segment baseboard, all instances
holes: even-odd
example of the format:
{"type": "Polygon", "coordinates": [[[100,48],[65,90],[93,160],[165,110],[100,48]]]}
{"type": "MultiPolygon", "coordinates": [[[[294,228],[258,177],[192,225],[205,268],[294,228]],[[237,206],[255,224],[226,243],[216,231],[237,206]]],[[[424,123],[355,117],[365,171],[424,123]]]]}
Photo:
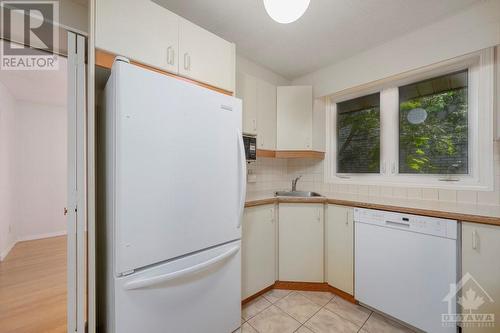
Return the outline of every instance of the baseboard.
{"type": "Polygon", "coordinates": [[[353,295],[348,294],[348,293],[329,285],[327,286],[330,288],[330,292],[331,292],[344,299],[345,300],[350,302],[356,304],[358,303],[353,295]]]}
{"type": "Polygon", "coordinates": [[[47,233],[41,234],[31,235],[20,237],[17,240],[17,242],[35,240],[47,238],[62,236],[66,235],[68,233],[65,231],[58,231],[56,232],[47,233]]]}
{"type": "Polygon", "coordinates": [[[274,284],[266,288],[247,298],[242,301],[242,305],[247,303],[269,291],[273,289],[281,289],[303,291],[319,291],[330,292],[352,303],[357,304],[357,302],[353,296],[324,282],[306,282],[284,281],[276,281],[274,284]]]}
{"type": "Polygon", "coordinates": [[[12,249],[16,244],[18,242],[14,241],[7,247],[7,248],[0,253],[0,261],[6,260],[5,259],[8,255],[12,249]]]}
{"type": "Polygon", "coordinates": [[[330,291],[328,287],[328,283],[322,282],[306,282],[286,281],[276,281],[275,285],[274,283],[274,288],[277,289],[300,290],[303,291],[330,291]]]}
{"type": "Polygon", "coordinates": [[[275,288],[273,287],[276,285],[272,284],[274,285],[269,286],[258,292],[246,298],[241,302],[242,304],[243,305],[253,300],[271,290],[275,288]]]}

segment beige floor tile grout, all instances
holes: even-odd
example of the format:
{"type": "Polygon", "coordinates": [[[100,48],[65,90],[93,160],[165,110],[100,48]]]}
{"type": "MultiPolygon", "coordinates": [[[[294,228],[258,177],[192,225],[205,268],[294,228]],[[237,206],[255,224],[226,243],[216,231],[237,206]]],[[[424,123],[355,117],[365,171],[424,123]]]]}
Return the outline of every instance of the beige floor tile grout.
{"type": "Polygon", "coordinates": [[[370,314],[365,321],[361,327],[359,328],[358,333],[361,331],[366,324],[367,322],[374,312],[370,310],[370,314]]]}
{"type": "MultiPolygon", "coordinates": [[[[296,332],[304,326],[308,329],[315,333],[322,333],[320,332],[316,332],[305,325],[312,318],[319,312],[323,309],[330,312],[335,314],[357,326],[359,325],[337,313],[326,308],[326,305],[331,302],[338,298],[340,296],[335,295],[324,305],[322,306],[315,312],[303,323],[301,323],[292,316],[278,306],[276,303],[294,293],[298,293],[307,298],[307,299],[315,304],[320,305],[315,303],[305,295],[302,294],[295,290],[290,290],[290,292],[285,296],[279,299],[274,303],[263,295],[261,297],[270,303],[269,305],[251,317],[247,320],[243,319],[242,325],[245,323],[247,323],[256,331],[259,333],[261,332],[255,328],[249,321],[253,318],[257,316],[272,306],[274,306],[289,317],[301,325],[293,332],[296,332]]],[[[370,314],[364,322],[359,328],[357,332],[359,333],[365,326],[367,322],[374,312],[368,309],[370,312],[370,314]]]]}
{"type": "MultiPolygon", "coordinates": [[[[319,308],[321,309],[319,309],[304,322],[305,323],[301,325],[301,327],[304,326],[311,331],[315,333],[315,331],[314,330],[309,328],[310,327],[305,326],[306,323],[312,318],[320,311],[325,307],[327,303],[323,306],[319,308]]],[[[335,294],[334,297],[336,297],[335,294]]],[[[300,330],[300,327],[299,328],[300,330]]]]}
{"type": "MultiPolygon", "coordinates": [[[[328,309],[325,304],[325,310],[326,310],[337,315],[345,320],[346,320],[355,325],[356,326],[358,326],[358,324],[336,312],[328,309]]],[[[358,332],[362,329],[368,320],[371,316],[373,312],[374,311],[372,311],[368,309],[370,311],[370,315],[368,317],[364,322],[363,325],[360,326],[358,332]]],[[[335,297],[335,298],[336,299],[338,296],[335,297]]],[[[362,307],[366,309],[368,308],[362,307]]],[[[331,302],[333,299],[330,301],[331,302]]]]}

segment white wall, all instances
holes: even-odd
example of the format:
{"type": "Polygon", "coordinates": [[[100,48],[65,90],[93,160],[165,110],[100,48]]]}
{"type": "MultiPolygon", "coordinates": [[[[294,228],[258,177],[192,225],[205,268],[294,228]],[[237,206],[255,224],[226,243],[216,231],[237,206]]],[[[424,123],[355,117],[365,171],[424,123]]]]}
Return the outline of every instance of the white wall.
{"type": "Polygon", "coordinates": [[[67,180],[67,117],[66,107],[39,104],[17,100],[16,106],[12,150],[12,174],[14,202],[12,208],[16,214],[12,214],[15,233],[18,240],[24,240],[64,234],[66,230],[66,220],[62,210],[66,206],[67,180]]]}
{"type": "Polygon", "coordinates": [[[59,4],[60,4],[59,12],[60,19],[60,23],[65,26],[69,27],[75,30],[87,33],[89,31],[88,26],[88,1],[60,0],[59,4]]]}
{"type": "Polygon", "coordinates": [[[13,117],[15,105],[15,100],[4,85],[0,82],[0,261],[3,260],[15,243],[15,238],[14,231],[11,225],[12,200],[11,185],[11,161],[10,157],[11,151],[10,146],[12,142],[11,138],[12,132],[13,117]]]}
{"type": "Polygon", "coordinates": [[[4,259],[14,244],[18,241],[43,238],[66,234],[66,220],[62,210],[66,206],[67,194],[67,111],[65,106],[48,105],[24,101],[16,101],[1,82],[0,85],[0,260],[4,259]]]}
{"type": "Polygon", "coordinates": [[[401,37],[365,51],[322,69],[293,80],[292,84],[312,84],[314,88],[314,93],[316,97],[329,95],[350,88],[385,78],[462,55],[495,45],[500,44],[500,0],[487,0],[454,15],[401,37]]]}
{"type": "Polygon", "coordinates": [[[282,85],[290,85],[290,81],[266,68],[238,54],[237,53],[236,60],[236,72],[250,75],[272,84],[277,86],[282,85]]]}

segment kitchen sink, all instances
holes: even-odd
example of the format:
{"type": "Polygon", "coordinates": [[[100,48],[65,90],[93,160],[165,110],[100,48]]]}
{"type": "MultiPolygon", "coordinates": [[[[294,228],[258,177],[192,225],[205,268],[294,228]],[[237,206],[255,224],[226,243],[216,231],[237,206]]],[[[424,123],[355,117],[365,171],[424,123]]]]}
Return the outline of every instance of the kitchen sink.
{"type": "Polygon", "coordinates": [[[301,191],[277,191],[276,193],[275,191],[275,196],[280,197],[321,197],[321,194],[315,192],[301,191]]]}

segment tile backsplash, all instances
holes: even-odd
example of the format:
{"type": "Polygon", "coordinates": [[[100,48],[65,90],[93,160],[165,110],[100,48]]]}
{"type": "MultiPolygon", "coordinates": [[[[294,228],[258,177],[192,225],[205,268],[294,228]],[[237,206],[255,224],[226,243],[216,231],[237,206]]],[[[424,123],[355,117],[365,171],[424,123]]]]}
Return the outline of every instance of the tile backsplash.
{"type": "Polygon", "coordinates": [[[290,190],[292,178],[302,174],[302,178],[297,185],[298,190],[316,191],[320,193],[329,193],[333,192],[376,196],[406,198],[419,200],[437,200],[447,202],[454,202],[489,205],[500,205],[500,142],[495,142],[494,149],[494,158],[495,182],[494,191],[473,191],[407,187],[397,187],[366,185],[342,184],[328,184],[324,182],[323,173],[323,161],[311,159],[280,159],[260,158],[255,162],[250,163],[248,167],[249,173],[256,175],[256,183],[247,183],[247,192],[282,190],[290,190]]]}

